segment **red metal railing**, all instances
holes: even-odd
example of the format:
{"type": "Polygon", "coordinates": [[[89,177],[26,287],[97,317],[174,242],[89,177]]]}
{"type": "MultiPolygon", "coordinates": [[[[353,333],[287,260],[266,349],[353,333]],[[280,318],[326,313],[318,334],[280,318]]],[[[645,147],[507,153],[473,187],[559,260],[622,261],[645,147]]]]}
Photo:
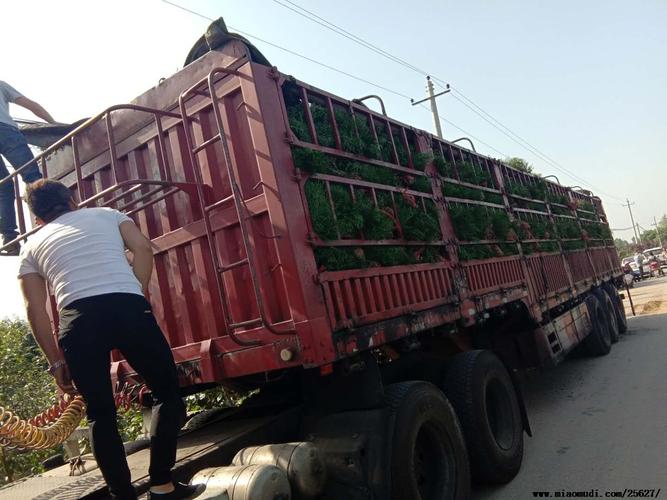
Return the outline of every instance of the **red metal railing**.
{"type": "Polygon", "coordinates": [[[423,264],[416,266],[405,266],[387,267],[348,271],[325,272],[320,275],[326,303],[331,314],[332,328],[337,329],[364,324],[456,301],[451,269],[442,264],[423,264]]]}
{"type": "Polygon", "coordinates": [[[60,180],[74,173],[76,180],[73,195],[77,200],[79,207],[98,206],[112,206],[121,200],[130,200],[117,208],[132,214],[144,209],[179,191],[183,191],[190,196],[197,196],[196,186],[192,183],[172,181],[165,166],[168,157],[162,137],[163,127],[162,118],[167,117],[180,119],[180,114],[136,105],[125,104],[112,106],[88,120],[38,155],[35,159],[16,169],[8,176],[0,180],[0,185],[10,181],[15,185],[17,220],[20,234],[13,240],[0,247],[1,251],[16,243],[22,241],[39,230],[39,226],[27,230],[26,218],[23,208],[23,201],[19,191],[17,179],[32,163],[40,164],[42,177],[49,178],[46,159],[64,146],[71,146],[71,168],[56,174],[53,178],[60,180]],[[159,178],[153,179],[118,180],[118,157],[116,151],[117,144],[114,133],[112,114],[121,111],[129,110],[148,114],[152,116],[158,131],[159,151],[159,178]],[[106,134],[110,160],[111,186],[92,194],[85,192],[84,184],[87,177],[82,170],[78,138],[101,120],[105,122],[106,134]],[[140,190],[144,191],[139,197],[133,196],[140,190]],[[148,191],[144,190],[150,186],[155,186],[148,191]],[[99,199],[104,201],[98,205],[99,199]]]}

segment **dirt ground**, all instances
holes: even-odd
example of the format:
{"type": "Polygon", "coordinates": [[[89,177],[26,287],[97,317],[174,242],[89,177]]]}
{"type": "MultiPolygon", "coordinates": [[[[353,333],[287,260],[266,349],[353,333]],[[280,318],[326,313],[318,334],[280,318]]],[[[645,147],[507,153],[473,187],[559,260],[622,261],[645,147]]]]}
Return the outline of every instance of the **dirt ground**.
{"type": "MultiPolygon", "coordinates": [[[[634,305],[635,313],[638,316],[642,315],[667,313],[667,277],[661,278],[649,278],[637,283],[629,291],[630,296],[634,305]]],[[[624,302],[627,317],[632,317],[631,306],[627,291],[625,291],[626,298],[624,302]]]]}

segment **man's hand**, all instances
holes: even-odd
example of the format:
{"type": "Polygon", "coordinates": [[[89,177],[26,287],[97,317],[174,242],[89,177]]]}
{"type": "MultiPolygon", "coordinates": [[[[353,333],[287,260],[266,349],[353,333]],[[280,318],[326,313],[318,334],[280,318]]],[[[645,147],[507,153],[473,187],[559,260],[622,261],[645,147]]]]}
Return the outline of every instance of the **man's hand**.
{"type": "Polygon", "coordinates": [[[72,382],[71,376],[68,368],[66,364],[64,364],[57,367],[52,373],[58,386],[64,393],[72,395],[76,394],[77,392],[72,382]]]}

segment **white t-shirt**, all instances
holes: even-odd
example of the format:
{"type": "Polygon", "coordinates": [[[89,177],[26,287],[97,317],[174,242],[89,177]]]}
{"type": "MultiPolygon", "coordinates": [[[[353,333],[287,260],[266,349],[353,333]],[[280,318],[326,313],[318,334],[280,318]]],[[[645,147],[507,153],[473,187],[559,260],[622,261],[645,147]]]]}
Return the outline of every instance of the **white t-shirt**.
{"type": "Polygon", "coordinates": [[[47,280],[53,290],[59,310],[76,300],[88,297],[111,293],[130,293],[142,295],[141,285],[135,276],[126,258],[124,243],[119,229],[120,223],[132,220],[120,212],[109,208],[87,208],[65,213],[43,227],[29,239],[26,245],[22,248],[19,260],[19,277],[33,273],[38,273],[47,280]]]}

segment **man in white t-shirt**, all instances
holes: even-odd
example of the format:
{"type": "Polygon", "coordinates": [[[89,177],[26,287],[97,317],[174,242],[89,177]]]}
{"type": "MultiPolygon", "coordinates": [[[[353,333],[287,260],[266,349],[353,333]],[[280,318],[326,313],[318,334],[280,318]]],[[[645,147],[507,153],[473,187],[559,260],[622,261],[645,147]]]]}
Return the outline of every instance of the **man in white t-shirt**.
{"type": "Polygon", "coordinates": [[[77,209],[68,188],[59,182],[43,179],[30,184],[26,191],[26,201],[42,228],[23,247],[20,257],[19,278],[33,335],[49,361],[49,370],[62,390],[69,393],[78,391],[86,402],[93,452],[113,498],[136,499],[116,420],[116,410],[110,375],[110,351],[118,348],[151,389],[155,401],[151,429],[150,498],[166,500],[188,498],[197,493],[195,487],[172,483],[171,470],[175,463],[177,434],[183,422],[185,410],[179,391],[178,377],[172,353],[152,313],[150,304],[144,297],[152,272],[153,258],[151,244],[130,218],[115,210],[104,208],[77,209]],[[59,313],[59,335],[56,343],[46,309],[47,281],[54,293],[59,313]],[[125,254],[126,247],[133,255],[131,268],[125,254]]]}

